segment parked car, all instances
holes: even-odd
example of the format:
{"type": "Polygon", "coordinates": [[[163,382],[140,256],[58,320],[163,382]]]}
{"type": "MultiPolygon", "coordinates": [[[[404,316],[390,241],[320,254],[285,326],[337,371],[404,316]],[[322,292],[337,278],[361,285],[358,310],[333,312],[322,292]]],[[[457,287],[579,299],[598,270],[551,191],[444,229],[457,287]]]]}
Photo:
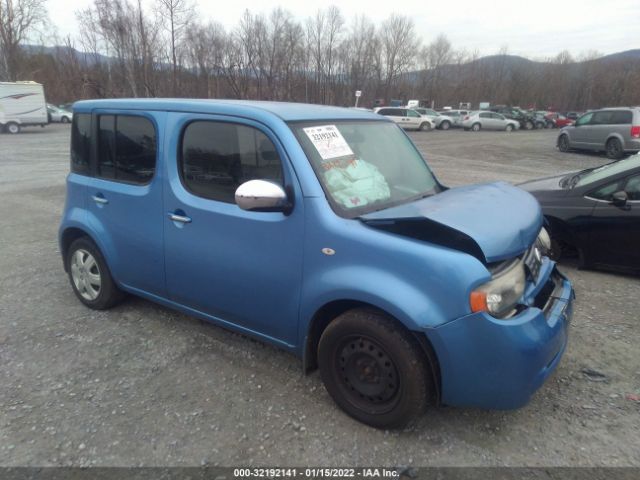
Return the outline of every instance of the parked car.
{"type": "Polygon", "coordinates": [[[585,114],[578,119],[573,126],[564,127],[559,134],[556,145],[560,151],[567,152],[573,149],[597,151],[604,151],[609,159],[619,159],[628,154],[640,151],[640,107],[625,108],[619,107],[593,111],[585,114]]]}
{"type": "Polygon", "coordinates": [[[574,121],[578,119],[582,114],[583,113],[572,111],[570,111],[565,114],[565,116],[569,119],[570,119],[574,121]]]}
{"type": "Polygon", "coordinates": [[[640,178],[640,155],[635,155],[630,158],[607,164],[603,166],[527,182],[519,186],[531,193],[540,201],[552,241],[552,255],[558,260],[564,252],[578,252],[581,266],[612,268],[640,272],[640,178]]]}
{"type": "Polygon", "coordinates": [[[445,110],[438,113],[448,117],[452,119],[453,123],[451,126],[461,128],[462,126],[462,120],[465,116],[469,114],[469,110],[445,110]]]}
{"type": "Polygon", "coordinates": [[[476,112],[471,112],[462,119],[462,126],[465,130],[480,131],[481,129],[492,130],[503,130],[509,132],[519,129],[519,124],[517,121],[505,118],[503,115],[488,111],[474,111],[476,112]]]}
{"type": "Polygon", "coordinates": [[[435,128],[435,123],[430,119],[421,115],[413,109],[398,107],[380,107],[373,110],[378,114],[387,117],[405,129],[428,131],[435,128]]]}
{"type": "Polygon", "coordinates": [[[535,116],[515,107],[499,106],[493,106],[488,109],[495,113],[499,113],[509,119],[514,120],[519,123],[520,128],[527,130],[531,130],[535,128],[544,128],[545,122],[535,118],[535,116]]]}
{"type": "Polygon", "coordinates": [[[92,309],[107,309],[130,293],[273,344],[302,357],[305,371],[318,367],[326,389],[339,406],[356,419],[382,429],[401,425],[422,412],[431,400],[450,405],[501,409],[522,407],[557,366],[565,349],[573,299],[572,285],[543,253],[549,246],[540,208],[533,196],[504,182],[445,189],[409,138],[387,117],[354,109],[273,102],[125,99],[76,102],[71,135],[71,172],[67,178],[67,197],[59,232],[59,245],[72,288],[80,302],[92,309]]]}
{"type": "Polygon", "coordinates": [[[570,126],[574,124],[574,120],[570,119],[563,115],[555,112],[547,113],[546,118],[549,123],[547,124],[547,128],[563,128],[566,126],[570,126]]]}
{"type": "Polygon", "coordinates": [[[73,113],[62,109],[55,106],[51,104],[47,104],[47,109],[48,119],[50,123],[71,123],[73,117],[73,113]]]}
{"type": "Polygon", "coordinates": [[[414,107],[413,109],[423,116],[428,118],[434,122],[436,128],[443,130],[447,130],[453,126],[453,119],[447,115],[436,112],[435,110],[421,107],[414,107]]]}

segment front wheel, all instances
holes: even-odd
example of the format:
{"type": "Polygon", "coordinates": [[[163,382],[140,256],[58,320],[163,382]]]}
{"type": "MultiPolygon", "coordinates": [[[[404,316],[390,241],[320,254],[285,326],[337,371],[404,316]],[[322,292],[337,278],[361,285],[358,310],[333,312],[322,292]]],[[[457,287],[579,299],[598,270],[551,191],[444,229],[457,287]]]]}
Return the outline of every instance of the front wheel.
{"type": "Polygon", "coordinates": [[[444,122],[441,122],[440,127],[441,130],[446,130],[450,129],[451,125],[450,122],[446,121],[442,121],[444,122]]]}
{"type": "Polygon", "coordinates": [[[431,130],[431,126],[430,123],[426,122],[425,122],[421,124],[419,128],[420,131],[429,131],[431,130]]]}
{"type": "Polygon", "coordinates": [[[558,149],[562,152],[566,153],[570,150],[570,146],[568,138],[566,134],[563,135],[562,134],[558,140],[558,149]]]}
{"type": "Polygon", "coordinates": [[[512,132],[514,129],[513,125],[509,124],[508,124],[505,129],[507,133],[508,132],[512,132]]]}
{"type": "Polygon", "coordinates": [[[64,116],[61,119],[61,123],[66,124],[70,123],[70,119],[68,117],[64,116]]]}
{"type": "Polygon", "coordinates": [[[534,124],[530,121],[526,121],[525,125],[525,129],[528,130],[532,130],[534,128],[534,124]]]}
{"type": "Polygon", "coordinates": [[[118,303],[125,296],[115,284],[102,254],[94,242],[87,237],[81,237],[71,244],[66,254],[67,270],[72,287],[79,300],[87,306],[93,309],[101,310],[109,308],[118,303]]]}
{"type": "Polygon", "coordinates": [[[321,377],[328,392],[334,400],[347,414],[368,425],[378,428],[394,428],[402,426],[425,411],[433,392],[432,374],[418,343],[407,330],[380,312],[364,309],[356,309],[345,312],[330,323],[321,336],[318,348],[318,360],[321,377]]]}
{"type": "Polygon", "coordinates": [[[612,138],[607,142],[606,147],[606,154],[609,159],[617,160],[622,158],[624,156],[624,152],[621,141],[615,138],[612,138]]]}
{"type": "Polygon", "coordinates": [[[17,134],[21,131],[20,125],[14,122],[8,122],[5,127],[6,131],[10,134],[17,134]]]}

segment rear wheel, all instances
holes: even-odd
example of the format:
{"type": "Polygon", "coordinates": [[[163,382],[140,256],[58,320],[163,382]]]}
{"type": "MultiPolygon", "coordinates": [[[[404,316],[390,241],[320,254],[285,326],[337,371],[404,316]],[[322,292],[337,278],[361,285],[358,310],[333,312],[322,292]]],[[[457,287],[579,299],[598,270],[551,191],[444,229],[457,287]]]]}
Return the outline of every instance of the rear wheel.
{"type": "Polygon", "coordinates": [[[379,311],[356,309],[345,312],[330,323],[323,333],[318,346],[318,362],[322,379],[328,392],[334,400],[347,414],[364,423],[377,428],[393,428],[402,426],[425,411],[433,392],[433,385],[431,371],[420,347],[409,331],[379,311]]]}
{"type": "Polygon", "coordinates": [[[562,152],[568,152],[570,149],[570,145],[568,137],[565,133],[559,137],[558,142],[558,149],[562,152]]]}
{"type": "Polygon", "coordinates": [[[471,128],[472,131],[477,132],[481,130],[481,124],[479,123],[474,123],[471,128]]]}
{"type": "Polygon", "coordinates": [[[508,132],[512,132],[514,128],[512,124],[508,124],[505,129],[508,132]]]}
{"type": "Polygon", "coordinates": [[[108,309],[121,301],[124,296],[123,292],[119,290],[112,278],[105,260],[97,246],[87,237],[81,237],[71,244],[66,255],[67,269],[72,287],[79,300],[90,308],[99,310],[108,309]]]}
{"type": "Polygon", "coordinates": [[[419,130],[422,131],[430,131],[431,129],[431,124],[428,122],[423,122],[420,126],[419,130]]]}
{"type": "Polygon", "coordinates": [[[450,129],[451,125],[450,122],[446,121],[442,121],[440,125],[440,129],[445,130],[446,130],[450,129]]]}
{"type": "Polygon", "coordinates": [[[525,129],[528,130],[532,130],[534,127],[534,123],[528,120],[525,124],[525,129]]]}
{"type": "Polygon", "coordinates": [[[61,119],[61,123],[65,124],[70,123],[70,119],[68,117],[64,116],[61,119]]]}
{"type": "Polygon", "coordinates": [[[14,122],[8,122],[5,127],[6,131],[10,134],[17,134],[19,133],[21,129],[20,125],[14,122]]]}
{"type": "Polygon", "coordinates": [[[620,159],[624,156],[624,152],[621,141],[615,138],[612,138],[607,142],[606,147],[606,154],[608,158],[616,160],[620,159]]]}

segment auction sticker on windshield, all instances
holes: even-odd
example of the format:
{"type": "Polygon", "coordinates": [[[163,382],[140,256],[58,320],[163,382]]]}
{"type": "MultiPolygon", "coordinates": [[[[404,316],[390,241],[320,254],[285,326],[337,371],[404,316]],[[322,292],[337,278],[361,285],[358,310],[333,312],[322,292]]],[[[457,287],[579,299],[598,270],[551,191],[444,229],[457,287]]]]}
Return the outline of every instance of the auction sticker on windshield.
{"type": "Polygon", "coordinates": [[[320,126],[308,127],[303,129],[305,133],[311,141],[323,160],[326,160],[355,155],[340,132],[335,125],[320,126]]]}

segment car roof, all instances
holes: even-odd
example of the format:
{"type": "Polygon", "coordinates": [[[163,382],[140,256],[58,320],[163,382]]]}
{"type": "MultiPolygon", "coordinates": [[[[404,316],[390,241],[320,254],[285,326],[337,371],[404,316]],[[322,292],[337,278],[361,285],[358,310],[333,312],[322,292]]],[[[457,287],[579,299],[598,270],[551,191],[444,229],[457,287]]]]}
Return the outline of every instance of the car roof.
{"type": "Polygon", "coordinates": [[[214,99],[164,99],[125,99],[87,100],[74,103],[73,108],[75,112],[86,112],[96,109],[164,111],[175,111],[193,113],[204,113],[233,115],[257,118],[268,116],[275,116],[285,121],[360,119],[381,121],[382,117],[371,112],[362,110],[322,105],[268,101],[257,101],[214,99]]]}

